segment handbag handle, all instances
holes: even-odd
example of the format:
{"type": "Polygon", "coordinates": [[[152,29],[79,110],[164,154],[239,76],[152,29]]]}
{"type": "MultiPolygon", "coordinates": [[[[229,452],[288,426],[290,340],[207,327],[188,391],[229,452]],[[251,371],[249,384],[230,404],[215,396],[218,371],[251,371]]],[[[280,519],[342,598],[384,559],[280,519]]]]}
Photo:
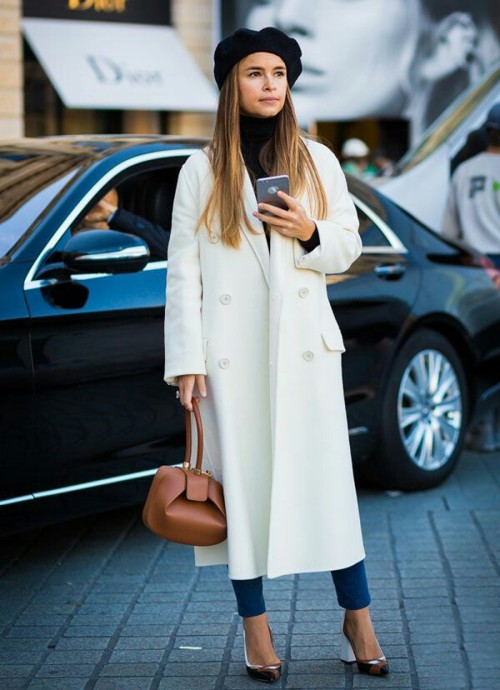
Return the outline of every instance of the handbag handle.
{"type": "MultiPolygon", "coordinates": [[[[193,397],[191,401],[196,424],[197,438],[197,453],[196,464],[195,469],[197,474],[202,472],[203,433],[203,429],[200,412],[199,413],[198,399],[193,397]]],[[[186,432],[185,455],[183,465],[184,469],[191,469],[190,461],[191,461],[192,436],[191,431],[191,413],[185,408],[185,422],[186,432]]]]}

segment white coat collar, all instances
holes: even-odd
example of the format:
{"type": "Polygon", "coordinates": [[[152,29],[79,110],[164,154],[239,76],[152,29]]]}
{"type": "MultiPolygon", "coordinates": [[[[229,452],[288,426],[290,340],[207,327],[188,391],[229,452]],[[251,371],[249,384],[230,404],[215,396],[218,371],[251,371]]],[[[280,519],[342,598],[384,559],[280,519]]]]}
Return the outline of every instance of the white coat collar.
{"type": "Polygon", "coordinates": [[[244,174],[244,204],[246,213],[252,227],[256,232],[254,233],[250,232],[245,223],[242,223],[242,229],[243,233],[257,257],[263,271],[268,286],[270,282],[270,253],[262,223],[252,215],[257,209],[257,201],[253,186],[248,172],[245,167],[244,174]]]}

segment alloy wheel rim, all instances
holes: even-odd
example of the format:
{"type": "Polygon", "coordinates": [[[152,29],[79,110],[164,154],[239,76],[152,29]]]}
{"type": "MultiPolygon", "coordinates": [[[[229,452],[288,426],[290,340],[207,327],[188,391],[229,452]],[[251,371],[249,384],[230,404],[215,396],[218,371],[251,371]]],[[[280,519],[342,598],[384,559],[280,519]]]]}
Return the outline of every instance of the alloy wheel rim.
{"type": "Polygon", "coordinates": [[[463,411],[461,390],[456,372],[448,358],[440,351],[432,349],[421,350],[414,356],[407,366],[402,377],[398,395],[397,409],[399,426],[402,441],[410,460],[422,470],[435,471],[446,465],[457,445],[461,433],[463,411]]]}

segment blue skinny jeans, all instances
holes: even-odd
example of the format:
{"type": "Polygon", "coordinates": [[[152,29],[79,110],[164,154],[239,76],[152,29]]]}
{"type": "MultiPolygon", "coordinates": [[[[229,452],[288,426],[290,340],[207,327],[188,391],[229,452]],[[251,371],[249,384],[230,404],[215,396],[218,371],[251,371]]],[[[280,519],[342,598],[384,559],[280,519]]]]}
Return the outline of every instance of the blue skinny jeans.
{"type": "MultiPolygon", "coordinates": [[[[364,561],[363,560],[347,568],[331,571],[332,578],[336,591],[338,603],[342,608],[352,610],[360,609],[369,606],[371,599],[369,592],[364,561]]],[[[263,593],[263,587],[262,576],[253,579],[243,580],[231,580],[236,597],[239,615],[243,617],[250,617],[265,614],[266,608],[263,593]]]]}

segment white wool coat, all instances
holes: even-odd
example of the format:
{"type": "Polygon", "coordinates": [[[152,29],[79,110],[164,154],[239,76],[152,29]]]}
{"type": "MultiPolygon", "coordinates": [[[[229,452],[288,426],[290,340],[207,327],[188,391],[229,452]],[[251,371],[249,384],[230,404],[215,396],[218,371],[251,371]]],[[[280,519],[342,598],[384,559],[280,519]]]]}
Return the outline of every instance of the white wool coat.
{"type": "MultiPolygon", "coordinates": [[[[244,204],[255,234],[242,225],[240,248],[226,247],[220,240],[220,227],[195,229],[213,182],[208,157],[203,150],[193,153],[181,170],[174,204],[168,263],[165,326],[165,381],[173,386],[181,374],[206,374],[208,394],[200,403],[205,435],[203,463],[224,486],[228,523],[228,539],[220,545],[195,548],[196,565],[227,564],[232,580],[345,568],[365,558],[351,460],[342,383],[341,354],[344,350],[343,339],[327,297],[325,274],[345,272],[361,252],[357,215],[347,191],[345,177],[334,154],[321,143],[307,142],[325,188],[329,206],[326,220],[316,220],[321,244],[308,254],[296,239],[287,238],[272,230],[270,252],[261,223],[251,215],[258,207],[251,180],[245,171],[244,204]]],[[[310,214],[309,202],[304,196],[300,201],[310,214]]]]}

